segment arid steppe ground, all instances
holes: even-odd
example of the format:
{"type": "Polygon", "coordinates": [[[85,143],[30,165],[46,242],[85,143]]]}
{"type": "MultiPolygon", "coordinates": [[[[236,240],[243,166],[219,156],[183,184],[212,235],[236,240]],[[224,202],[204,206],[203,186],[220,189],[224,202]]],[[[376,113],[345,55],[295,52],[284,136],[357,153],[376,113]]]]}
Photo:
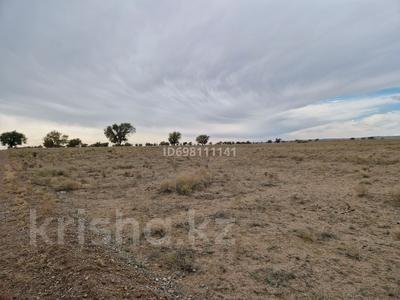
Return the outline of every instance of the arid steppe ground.
{"type": "Polygon", "coordinates": [[[0,209],[0,299],[24,298],[171,299],[400,299],[400,141],[380,140],[346,141],[223,146],[236,148],[236,157],[165,157],[162,147],[127,147],[60,149],[23,149],[0,151],[1,172],[0,209]],[[48,241],[38,234],[35,246],[30,235],[33,218],[37,226],[45,224],[48,241]],[[116,223],[118,218],[130,222],[134,219],[140,230],[126,224],[118,242],[116,223]],[[71,220],[65,227],[65,236],[60,241],[60,220],[71,220]],[[83,231],[85,241],[78,239],[83,231]],[[83,218],[84,230],[79,227],[83,218]],[[103,221],[94,225],[92,220],[103,221]]]}

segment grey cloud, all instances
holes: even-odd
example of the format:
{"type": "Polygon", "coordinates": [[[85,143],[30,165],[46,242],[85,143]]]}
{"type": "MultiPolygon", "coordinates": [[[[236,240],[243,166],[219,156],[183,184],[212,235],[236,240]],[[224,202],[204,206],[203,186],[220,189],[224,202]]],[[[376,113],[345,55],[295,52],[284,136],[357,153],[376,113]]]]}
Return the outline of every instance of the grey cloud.
{"type": "Polygon", "coordinates": [[[201,130],[205,124],[213,124],[210,134],[220,136],[227,134],[220,125],[242,125],[240,132],[231,132],[236,136],[261,136],[288,130],[284,122],[272,130],[265,128],[271,116],[327,98],[399,85],[400,71],[399,49],[400,15],[399,2],[395,0],[372,1],[341,0],[261,1],[116,1],[32,1],[0,1],[0,112],[69,124],[73,123],[85,126],[100,126],[115,121],[130,121],[143,127],[175,127],[182,130],[201,130]]]}

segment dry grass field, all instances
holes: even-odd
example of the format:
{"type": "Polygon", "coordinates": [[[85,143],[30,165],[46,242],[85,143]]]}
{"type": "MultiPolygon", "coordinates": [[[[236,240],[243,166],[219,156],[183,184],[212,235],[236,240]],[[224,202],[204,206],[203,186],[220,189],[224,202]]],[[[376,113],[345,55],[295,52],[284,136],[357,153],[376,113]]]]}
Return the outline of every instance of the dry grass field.
{"type": "Polygon", "coordinates": [[[400,299],[400,141],[366,140],[350,141],[246,145],[236,145],[236,157],[164,157],[162,147],[129,147],[62,149],[23,149],[0,152],[2,184],[1,193],[0,299],[19,298],[181,299],[400,299]],[[37,227],[48,222],[46,229],[48,241],[39,235],[32,246],[32,208],[36,214],[37,227]],[[126,225],[121,235],[117,234],[118,220],[139,226],[126,225]],[[64,236],[60,238],[60,220],[66,221],[64,236]]]}

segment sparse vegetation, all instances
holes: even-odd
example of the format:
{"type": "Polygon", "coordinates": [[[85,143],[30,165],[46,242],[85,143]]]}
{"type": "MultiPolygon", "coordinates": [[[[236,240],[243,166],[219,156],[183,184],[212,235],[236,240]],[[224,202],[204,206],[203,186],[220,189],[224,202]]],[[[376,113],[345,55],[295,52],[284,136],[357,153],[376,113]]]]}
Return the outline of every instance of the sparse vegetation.
{"type": "Polygon", "coordinates": [[[253,275],[256,279],[260,280],[269,285],[276,288],[289,286],[290,282],[296,278],[295,274],[291,272],[289,272],[285,270],[276,270],[272,268],[268,268],[264,269],[257,270],[257,272],[253,275]]]}
{"type": "Polygon", "coordinates": [[[363,184],[362,185],[361,183],[356,186],[355,185],[354,191],[356,196],[361,197],[365,197],[367,195],[368,191],[367,187],[363,184]]]}
{"type": "Polygon", "coordinates": [[[303,161],[304,160],[304,156],[302,155],[295,155],[291,157],[294,161],[299,162],[303,161]]]}
{"type": "Polygon", "coordinates": [[[310,229],[298,229],[294,231],[296,236],[302,239],[303,241],[308,242],[314,242],[316,239],[314,232],[310,229]]]}
{"type": "Polygon", "coordinates": [[[188,173],[183,173],[179,175],[173,180],[166,180],[162,182],[160,188],[161,192],[171,192],[175,191],[181,195],[188,195],[196,190],[201,189],[209,185],[211,181],[211,177],[208,171],[204,169],[201,169],[194,172],[188,173]]]}
{"type": "Polygon", "coordinates": [[[344,253],[348,258],[359,261],[363,258],[362,257],[361,250],[355,246],[348,246],[348,247],[344,249],[344,253]]]}
{"type": "Polygon", "coordinates": [[[64,191],[66,192],[76,190],[81,188],[81,184],[71,179],[63,177],[55,177],[57,178],[52,178],[50,182],[51,187],[56,191],[64,191]]]}
{"type": "Polygon", "coordinates": [[[170,193],[175,191],[176,189],[176,181],[174,180],[165,180],[161,182],[160,191],[164,193],[170,193]]]}
{"type": "Polygon", "coordinates": [[[165,255],[165,259],[166,263],[170,269],[174,269],[190,273],[194,272],[198,269],[195,265],[195,255],[193,250],[181,248],[179,249],[173,250],[172,252],[168,253],[165,255]]]}
{"type": "MultiPolygon", "coordinates": [[[[399,212],[397,187],[398,163],[387,164],[400,158],[400,144],[395,141],[357,141],[290,143],[278,145],[238,144],[238,157],[164,157],[161,148],[150,146],[146,147],[80,148],[78,152],[63,148],[50,150],[42,149],[19,149],[15,151],[2,151],[9,155],[9,163],[0,166],[4,171],[0,193],[3,199],[14,202],[12,208],[4,210],[8,220],[15,220],[15,240],[19,241],[22,232],[29,236],[29,208],[36,208],[39,227],[48,216],[54,221],[47,226],[52,233],[58,231],[56,219],[60,216],[75,216],[78,208],[84,208],[87,219],[109,217],[111,222],[100,227],[111,231],[114,242],[115,208],[119,208],[126,220],[132,218],[139,222],[141,241],[133,243],[130,223],[124,227],[124,244],[106,243],[99,247],[93,247],[90,229],[85,235],[90,252],[86,251],[86,246],[78,253],[76,249],[77,235],[74,229],[64,238],[72,240],[72,247],[67,249],[48,247],[43,251],[15,254],[16,262],[4,260],[2,268],[8,272],[17,269],[22,265],[36,265],[41,269],[55,255],[58,261],[49,263],[49,275],[58,278],[65,273],[65,269],[50,267],[66,260],[71,268],[84,268],[89,277],[86,281],[78,272],[70,275],[74,279],[103,287],[97,279],[100,271],[116,279],[110,289],[127,277],[126,286],[132,281],[131,270],[147,270],[155,273],[160,282],[177,282],[189,293],[201,299],[213,297],[223,292],[226,298],[235,298],[239,294],[248,299],[275,297],[284,299],[301,294],[304,299],[324,299],[325,295],[335,298],[339,291],[358,298],[395,298],[397,279],[400,275],[396,259],[400,255],[399,212]],[[171,240],[170,244],[152,245],[142,234],[147,222],[154,219],[166,220],[171,219],[170,227],[163,225],[150,227],[150,237],[156,240],[171,240]],[[320,292],[311,282],[323,282],[325,293],[320,292]],[[362,193],[356,193],[357,186],[367,187],[362,193]],[[376,270],[385,270],[385,276],[380,276],[376,270]],[[87,253],[93,253],[94,261],[87,258],[87,253]],[[232,226],[225,231],[225,220],[232,226]],[[77,257],[75,261],[65,255],[77,257]],[[118,262],[115,266],[111,259],[118,262]]],[[[24,270],[33,278],[40,278],[44,273],[30,271],[30,267],[24,270]]],[[[14,235],[10,235],[2,241],[6,252],[14,235]]]]}
{"type": "Polygon", "coordinates": [[[48,177],[63,176],[67,176],[67,173],[65,169],[55,168],[41,168],[43,169],[39,169],[35,174],[36,176],[43,177],[48,177]]]}
{"type": "Polygon", "coordinates": [[[396,189],[394,189],[391,193],[392,203],[396,206],[400,207],[400,189],[398,188],[396,189]]]}
{"type": "Polygon", "coordinates": [[[334,234],[333,233],[324,231],[325,232],[319,232],[317,236],[318,240],[323,241],[336,240],[337,238],[338,237],[334,234]]]}

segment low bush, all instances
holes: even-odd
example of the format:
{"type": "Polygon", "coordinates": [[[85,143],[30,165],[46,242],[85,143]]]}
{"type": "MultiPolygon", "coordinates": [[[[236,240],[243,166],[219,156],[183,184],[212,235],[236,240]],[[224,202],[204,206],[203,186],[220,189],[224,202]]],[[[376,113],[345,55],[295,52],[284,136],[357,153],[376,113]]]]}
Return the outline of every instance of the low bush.
{"type": "Polygon", "coordinates": [[[179,175],[173,180],[166,180],[161,183],[160,191],[164,193],[177,191],[176,192],[181,195],[188,195],[197,190],[201,189],[207,186],[211,183],[211,177],[208,171],[204,169],[201,169],[197,171],[192,173],[186,173],[179,175]]]}
{"type": "Polygon", "coordinates": [[[289,271],[283,270],[278,270],[271,268],[268,268],[264,269],[260,269],[256,271],[252,274],[254,278],[271,286],[276,288],[289,286],[290,281],[296,279],[296,277],[294,273],[289,271]]]}
{"type": "Polygon", "coordinates": [[[51,168],[44,168],[37,171],[35,175],[39,177],[49,177],[62,176],[66,176],[68,175],[65,169],[51,168]]]}
{"type": "Polygon", "coordinates": [[[166,263],[169,268],[178,270],[190,273],[190,272],[194,272],[196,271],[195,260],[195,256],[193,251],[189,249],[177,249],[171,253],[167,254],[165,258],[166,263]]]}
{"type": "Polygon", "coordinates": [[[56,191],[72,191],[81,188],[81,184],[75,181],[68,178],[58,177],[60,178],[53,178],[50,182],[51,187],[56,191]]]}

